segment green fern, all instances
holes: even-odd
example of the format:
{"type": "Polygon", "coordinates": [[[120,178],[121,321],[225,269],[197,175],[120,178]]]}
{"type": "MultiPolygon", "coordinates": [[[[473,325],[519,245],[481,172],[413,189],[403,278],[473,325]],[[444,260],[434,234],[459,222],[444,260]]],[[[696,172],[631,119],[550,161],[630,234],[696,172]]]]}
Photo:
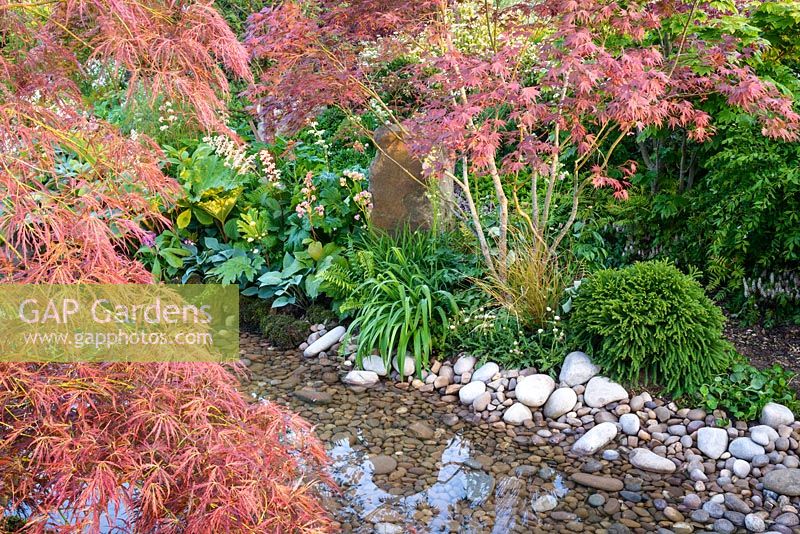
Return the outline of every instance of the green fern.
{"type": "Polygon", "coordinates": [[[358,361],[376,349],[390,366],[393,355],[411,352],[415,358],[418,371],[424,369],[433,350],[443,346],[449,330],[449,318],[459,313],[451,291],[459,287],[470,276],[476,276],[475,257],[452,248],[452,235],[429,232],[413,232],[406,230],[394,236],[383,234],[369,234],[351,241],[342,257],[349,258],[333,265],[322,275],[324,282],[321,290],[334,299],[334,306],[341,315],[352,315],[354,319],[348,331],[352,334],[358,332],[358,361]]]}

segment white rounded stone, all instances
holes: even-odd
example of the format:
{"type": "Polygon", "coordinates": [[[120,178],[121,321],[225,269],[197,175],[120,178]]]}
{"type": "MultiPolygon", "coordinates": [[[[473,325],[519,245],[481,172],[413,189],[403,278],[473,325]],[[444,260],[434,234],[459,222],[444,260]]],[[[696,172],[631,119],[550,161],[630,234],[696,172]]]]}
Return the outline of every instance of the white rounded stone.
{"type": "Polygon", "coordinates": [[[744,478],[748,476],[750,472],[751,468],[749,462],[740,459],[736,459],[733,464],[732,470],[735,475],[740,478],[744,478]]]}
{"type": "MultiPolygon", "coordinates": [[[[415,370],[415,362],[414,358],[410,355],[406,353],[403,363],[404,364],[403,371],[403,376],[410,376],[414,374],[415,370]]],[[[396,372],[400,373],[399,360],[397,356],[395,356],[392,361],[392,366],[396,372]]]]}
{"type": "Polygon", "coordinates": [[[540,513],[546,512],[555,509],[558,504],[558,502],[554,495],[547,494],[539,497],[534,501],[532,507],[535,512],[540,513]]]}
{"type": "Polygon", "coordinates": [[[790,409],[783,405],[769,401],[764,407],[761,414],[760,421],[763,424],[776,429],[782,425],[790,426],[795,420],[794,415],[790,409]]]}
{"type": "Polygon", "coordinates": [[[455,363],[453,367],[454,373],[457,375],[461,375],[472,370],[477,362],[476,358],[472,356],[461,356],[455,363]]]}
{"type": "Polygon", "coordinates": [[[627,391],[621,385],[616,383],[605,377],[596,376],[590,379],[584,393],[584,401],[587,406],[594,408],[600,408],[612,403],[629,399],[627,391]]]}
{"type": "Polygon", "coordinates": [[[372,371],[358,370],[351,370],[347,374],[343,379],[343,382],[347,384],[359,386],[370,386],[376,384],[379,380],[378,374],[372,371]]]}
{"type": "Polygon", "coordinates": [[[631,413],[627,413],[620,416],[619,421],[621,425],[623,431],[626,435],[633,436],[637,435],[639,431],[641,426],[641,422],[639,418],[636,414],[631,413]]]}
{"type": "Polygon", "coordinates": [[[325,334],[314,341],[305,349],[303,353],[305,357],[315,356],[321,352],[326,351],[339,341],[347,330],[342,326],[337,326],[325,334]]]}
{"type": "Polygon", "coordinates": [[[363,370],[368,371],[374,372],[380,376],[384,376],[388,375],[385,363],[382,357],[375,355],[370,355],[362,358],[362,364],[363,370]]]}
{"type": "Polygon", "coordinates": [[[559,376],[559,381],[569,386],[572,386],[584,384],[600,372],[600,369],[597,365],[593,364],[590,358],[585,353],[578,351],[574,351],[567,355],[563,363],[559,376]]]}
{"type": "Polygon", "coordinates": [[[572,447],[572,452],[581,456],[594,454],[614,439],[618,432],[616,424],[609,422],[604,422],[593,427],[577,440],[572,447]]]}
{"type": "Polygon", "coordinates": [[[503,421],[509,424],[516,425],[521,425],[527,420],[532,420],[532,412],[528,407],[518,402],[511,405],[503,414],[503,421]]]}
{"type": "Polygon", "coordinates": [[[769,443],[773,442],[779,438],[779,435],[777,431],[768,425],[758,425],[750,428],[750,438],[756,443],[763,446],[767,446],[769,443]]]}
{"type": "Polygon", "coordinates": [[[536,374],[523,377],[519,379],[516,386],[515,393],[517,400],[527,406],[536,408],[545,404],[555,388],[555,382],[550,376],[542,374],[536,374]]]}
{"type": "Polygon", "coordinates": [[[728,449],[732,456],[744,460],[750,461],[756,456],[765,454],[765,449],[760,445],[745,437],[740,437],[731,442],[728,449]]]}
{"type": "Polygon", "coordinates": [[[486,391],[486,384],[483,382],[472,382],[465,385],[458,391],[460,401],[466,405],[471,405],[474,401],[476,399],[486,391]]]}
{"type": "Polygon", "coordinates": [[[487,382],[491,381],[494,376],[499,372],[499,367],[496,363],[492,362],[487,362],[473,373],[471,378],[471,382],[481,381],[482,382],[487,382]]]}
{"type": "Polygon", "coordinates": [[[711,459],[716,460],[727,451],[729,440],[727,432],[722,428],[704,427],[697,430],[697,448],[711,459]]]}
{"type": "Polygon", "coordinates": [[[546,418],[556,419],[569,412],[574,408],[577,402],[577,394],[570,387],[563,387],[555,390],[550,396],[544,406],[543,411],[546,418]]]}
{"type": "Polygon", "coordinates": [[[652,472],[666,474],[672,473],[676,470],[676,466],[673,462],[666,458],[658,455],[648,449],[638,448],[631,451],[629,455],[630,464],[639,469],[652,472]]]}

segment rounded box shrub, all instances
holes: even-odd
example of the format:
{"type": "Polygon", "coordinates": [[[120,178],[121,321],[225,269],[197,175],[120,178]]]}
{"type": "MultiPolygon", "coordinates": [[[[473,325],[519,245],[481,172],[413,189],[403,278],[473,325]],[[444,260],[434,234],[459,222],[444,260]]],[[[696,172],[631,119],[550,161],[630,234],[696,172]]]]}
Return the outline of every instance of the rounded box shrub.
{"type": "Polygon", "coordinates": [[[633,383],[643,381],[663,386],[672,394],[680,394],[694,391],[732,364],[733,347],[721,337],[725,319],[721,311],[705,294],[703,289],[693,276],[684,274],[671,264],[663,261],[639,262],[623,269],[602,270],[583,282],[575,299],[570,325],[572,336],[588,351],[607,374],[618,380],[633,383]]]}

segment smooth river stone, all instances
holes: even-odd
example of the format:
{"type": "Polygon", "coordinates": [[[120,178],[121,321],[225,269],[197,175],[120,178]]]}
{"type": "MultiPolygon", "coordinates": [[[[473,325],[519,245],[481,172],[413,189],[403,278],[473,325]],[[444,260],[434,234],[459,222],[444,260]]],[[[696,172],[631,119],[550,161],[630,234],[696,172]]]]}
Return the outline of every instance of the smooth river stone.
{"type": "Polygon", "coordinates": [[[637,414],[631,413],[621,415],[619,420],[622,430],[626,435],[633,436],[637,435],[641,427],[641,422],[637,414]]]}
{"type": "Polygon", "coordinates": [[[626,400],[629,398],[627,391],[620,385],[605,377],[595,376],[588,383],[584,395],[584,400],[586,405],[593,408],[600,408],[617,401],[626,400]]]}
{"type": "Polygon", "coordinates": [[[783,405],[769,401],[764,407],[761,414],[760,419],[761,424],[767,425],[775,429],[782,425],[790,426],[795,420],[794,415],[790,409],[783,405]]]}
{"type": "Polygon", "coordinates": [[[585,353],[578,351],[574,351],[567,355],[563,363],[559,376],[559,381],[571,387],[584,384],[596,375],[601,370],[597,365],[593,364],[590,358],[585,353]]]}
{"type": "Polygon", "coordinates": [[[785,469],[775,469],[767,473],[763,480],[764,488],[779,494],[794,497],[800,496],[800,469],[794,468],[789,468],[785,469]]]}
{"type": "Polygon", "coordinates": [[[480,396],[486,391],[486,384],[483,382],[472,382],[462,387],[458,392],[460,401],[466,405],[470,405],[480,396]]]}
{"type": "Polygon", "coordinates": [[[676,465],[670,460],[654,453],[648,449],[638,448],[631,451],[629,455],[629,461],[633,466],[645,471],[666,474],[672,474],[676,469],[676,465]]]}
{"type": "Polygon", "coordinates": [[[370,371],[365,371],[353,370],[348,372],[343,379],[344,383],[357,386],[370,386],[375,384],[379,381],[379,377],[377,373],[370,371]]]}
{"type": "Polygon", "coordinates": [[[462,356],[454,363],[453,369],[456,375],[461,375],[472,370],[477,362],[476,358],[472,356],[462,356]]]}
{"type": "Polygon", "coordinates": [[[473,373],[471,378],[471,382],[487,382],[491,381],[494,376],[499,372],[499,366],[495,363],[491,362],[487,362],[473,373]]]}
{"type": "Polygon", "coordinates": [[[339,341],[346,331],[346,329],[342,326],[337,326],[315,341],[305,349],[303,353],[305,357],[311,357],[329,349],[330,348],[339,341]]]}
{"type": "Polygon", "coordinates": [[[745,437],[735,439],[731,442],[728,449],[732,456],[743,460],[750,461],[756,456],[765,454],[765,449],[760,445],[745,437]]]}
{"type": "Polygon", "coordinates": [[[518,380],[515,390],[517,400],[527,406],[536,408],[545,404],[555,388],[555,382],[550,376],[542,374],[536,374],[523,377],[518,380]]]}
{"type": "Polygon", "coordinates": [[[697,430],[697,446],[700,451],[710,458],[716,460],[727,451],[729,440],[728,433],[722,428],[704,427],[697,430]]]}
{"type": "Polygon", "coordinates": [[[624,487],[624,483],[618,479],[610,477],[578,472],[571,475],[570,479],[579,484],[587,487],[610,492],[616,492],[621,491],[624,487]]]}
{"type": "Polygon", "coordinates": [[[616,424],[609,422],[604,422],[593,427],[577,440],[572,447],[572,452],[581,456],[594,454],[595,453],[614,439],[618,432],[616,424]]]}
{"type": "MultiPolygon", "coordinates": [[[[411,376],[415,371],[415,360],[411,355],[406,354],[403,363],[403,376],[411,376]]],[[[397,373],[400,373],[400,364],[398,356],[395,356],[392,361],[392,365],[394,369],[397,373]]]]}
{"type": "Polygon", "coordinates": [[[380,376],[384,376],[388,375],[385,363],[382,357],[375,355],[370,355],[362,358],[362,364],[363,370],[368,371],[374,372],[380,376]]]}
{"type": "Polygon", "coordinates": [[[521,425],[526,421],[532,419],[532,413],[528,407],[518,402],[515,403],[506,410],[503,415],[503,421],[509,424],[516,425],[521,425]]]}
{"type": "Polygon", "coordinates": [[[767,425],[757,425],[749,429],[751,440],[758,444],[766,447],[771,442],[776,441],[779,437],[778,431],[767,425]]]}
{"type": "Polygon", "coordinates": [[[543,411],[546,418],[556,419],[569,412],[574,408],[577,402],[577,394],[570,388],[557,388],[550,396],[544,406],[543,411]]]}

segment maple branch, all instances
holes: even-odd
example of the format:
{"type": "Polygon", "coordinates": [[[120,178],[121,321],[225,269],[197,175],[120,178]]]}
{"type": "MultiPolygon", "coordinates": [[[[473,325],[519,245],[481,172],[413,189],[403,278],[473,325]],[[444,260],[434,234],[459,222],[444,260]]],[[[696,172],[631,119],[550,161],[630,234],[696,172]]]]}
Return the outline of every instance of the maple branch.
{"type": "Polygon", "coordinates": [[[689,26],[691,22],[695,12],[701,0],[694,0],[694,1],[685,25],[682,32],[678,48],[671,68],[667,77],[671,78],[673,74],[682,53],[688,31],[689,26]]]}
{"type": "Polygon", "coordinates": [[[573,183],[572,204],[569,217],[562,228],[557,235],[550,247],[550,252],[552,256],[556,255],[559,246],[561,242],[565,237],[576,220],[580,196],[580,188],[579,171],[574,167],[573,174],[573,183]]]}
{"type": "Polygon", "coordinates": [[[557,106],[558,113],[555,122],[553,157],[550,168],[550,175],[544,202],[542,220],[538,222],[537,227],[546,227],[549,217],[552,200],[553,191],[556,183],[560,154],[560,119],[563,118],[563,104],[565,100],[571,71],[571,66],[565,73],[560,96],[557,106]]]}
{"type": "Polygon", "coordinates": [[[471,191],[468,170],[468,166],[466,158],[462,158],[462,175],[463,179],[459,179],[453,172],[445,171],[448,176],[461,188],[465,195],[472,218],[482,255],[490,272],[494,277],[499,278],[495,268],[490,248],[486,239],[479,214],[471,191]]]}

